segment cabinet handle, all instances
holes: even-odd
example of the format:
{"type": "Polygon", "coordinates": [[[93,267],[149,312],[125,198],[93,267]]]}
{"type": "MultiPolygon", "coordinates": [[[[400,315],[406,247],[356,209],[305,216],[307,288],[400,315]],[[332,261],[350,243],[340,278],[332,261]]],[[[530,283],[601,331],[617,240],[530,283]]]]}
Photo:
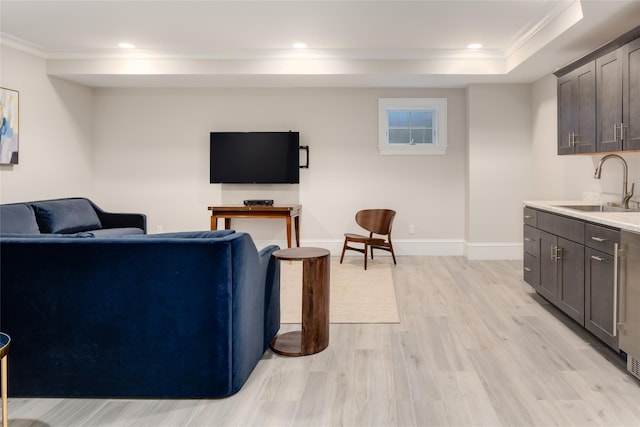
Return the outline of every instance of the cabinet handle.
{"type": "MultiPolygon", "coordinates": [[[[624,125],[624,123],[622,123],[619,125],[620,135],[620,141],[623,141],[624,139],[624,129],[628,127],[629,126],[624,125]]],[[[614,126],[614,139],[615,141],[619,140],[617,138],[618,133],[617,132],[618,127],[615,123],[614,126]]]]}
{"type": "Polygon", "coordinates": [[[524,269],[525,271],[530,272],[534,270],[530,268],[525,266],[524,269]]]}
{"type": "Polygon", "coordinates": [[[619,263],[618,244],[617,241],[614,245],[614,259],[613,282],[613,336],[616,337],[617,335],[618,308],[618,273],[619,263]]]}
{"type": "Polygon", "coordinates": [[[534,217],[530,215],[524,215],[524,218],[527,219],[531,219],[534,217]]]}
{"type": "Polygon", "coordinates": [[[592,254],[591,259],[596,261],[601,262],[605,261],[605,258],[593,255],[592,254]]]}
{"type": "Polygon", "coordinates": [[[556,245],[551,245],[551,261],[555,261],[556,262],[562,259],[562,254],[563,248],[556,245]]]}
{"type": "Polygon", "coordinates": [[[527,237],[526,237],[525,236],[524,241],[529,242],[533,241],[529,238],[527,237]]]}
{"type": "Polygon", "coordinates": [[[604,242],[608,240],[608,239],[603,238],[595,236],[592,236],[591,239],[598,242],[604,242]]]}

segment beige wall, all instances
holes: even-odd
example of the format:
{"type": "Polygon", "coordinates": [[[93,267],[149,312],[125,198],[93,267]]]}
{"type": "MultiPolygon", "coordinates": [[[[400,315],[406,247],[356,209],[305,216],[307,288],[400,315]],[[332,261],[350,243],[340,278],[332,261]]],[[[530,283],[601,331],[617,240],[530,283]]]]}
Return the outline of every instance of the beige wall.
{"type": "Polygon", "coordinates": [[[93,98],[91,89],[46,75],[46,60],[0,45],[0,86],[19,91],[19,165],[0,166],[0,199],[1,203],[78,195],[91,195],[93,177],[92,158],[92,144],[93,98]]]}
{"type": "Polygon", "coordinates": [[[530,85],[472,85],[467,88],[468,134],[467,226],[466,230],[467,254],[470,259],[485,258],[488,250],[493,246],[495,258],[511,258],[521,256],[522,249],[519,243],[521,238],[521,213],[523,196],[531,185],[531,167],[528,160],[531,146],[531,114],[530,85]]]}
{"type": "MultiPolygon", "coordinates": [[[[462,242],[464,219],[465,94],[464,90],[308,89],[100,89],[94,93],[95,127],[94,131],[96,192],[111,204],[148,213],[150,231],[200,229],[209,225],[207,206],[223,203],[239,203],[248,198],[274,199],[277,203],[298,202],[303,205],[302,237],[306,244],[325,244],[340,242],[345,231],[356,231],[353,215],[360,208],[387,207],[398,211],[393,234],[398,241],[407,240],[427,246],[439,245],[440,240],[462,242]],[[300,131],[301,145],[310,145],[310,168],[301,170],[301,183],[297,185],[221,185],[208,183],[208,132],[213,131],[300,131]],[[449,113],[449,149],[446,156],[380,156],[377,150],[377,109],[379,97],[447,97],[449,113]],[[409,234],[409,225],[415,225],[415,234],[409,234]]],[[[269,222],[237,222],[237,227],[251,231],[257,241],[284,240],[284,229],[269,222]]]]}

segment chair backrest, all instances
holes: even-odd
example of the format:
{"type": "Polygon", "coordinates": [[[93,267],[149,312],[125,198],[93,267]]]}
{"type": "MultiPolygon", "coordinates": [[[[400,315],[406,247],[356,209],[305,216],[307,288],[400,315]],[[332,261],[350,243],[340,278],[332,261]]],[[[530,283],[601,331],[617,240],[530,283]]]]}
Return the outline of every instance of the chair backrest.
{"type": "Polygon", "coordinates": [[[395,210],[385,209],[367,209],[365,210],[361,210],[356,213],[355,219],[358,225],[366,230],[375,234],[384,235],[390,235],[394,218],[396,214],[395,210]]]}

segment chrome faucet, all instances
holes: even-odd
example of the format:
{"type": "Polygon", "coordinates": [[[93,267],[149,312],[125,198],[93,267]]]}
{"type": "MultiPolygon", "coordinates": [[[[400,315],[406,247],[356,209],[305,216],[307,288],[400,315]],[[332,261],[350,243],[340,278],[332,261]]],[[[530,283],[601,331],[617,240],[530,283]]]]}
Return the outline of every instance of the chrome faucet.
{"type": "Polygon", "coordinates": [[[600,179],[603,165],[606,160],[613,158],[619,159],[623,165],[623,179],[622,202],[622,207],[629,210],[629,202],[634,193],[634,188],[635,184],[633,182],[631,188],[628,192],[628,167],[627,163],[621,156],[614,154],[608,154],[601,158],[596,168],[594,176],[595,179],[600,179]]]}

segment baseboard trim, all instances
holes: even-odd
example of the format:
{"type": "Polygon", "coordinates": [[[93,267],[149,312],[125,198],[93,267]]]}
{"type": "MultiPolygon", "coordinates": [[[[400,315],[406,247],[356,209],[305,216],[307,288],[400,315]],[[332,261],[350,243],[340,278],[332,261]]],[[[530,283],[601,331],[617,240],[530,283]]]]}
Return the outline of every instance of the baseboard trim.
{"type": "Polygon", "coordinates": [[[470,260],[523,260],[523,243],[492,242],[484,243],[473,243],[465,242],[465,251],[464,256],[470,260]]]}
{"type": "Polygon", "coordinates": [[[442,239],[426,240],[410,240],[394,240],[394,248],[397,255],[409,255],[432,256],[462,256],[464,248],[462,240],[446,240],[442,239]]]}
{"type": "MultiPolygon", "coordinates": [[[[470,260],[521,260],[523,256],[523,243],[504,243],[500,242],[480,243],[471,243],[460,240],[413,240],[403,239],[393,241],[395,252],[397,256],[463,256],[470,260]]],[[[344,240],[306,240],[302,239],[301,246],[312,247],[320,247],[330,250],[332,256],[340,256],[344,240]]],[[[256,241],[256,247],[261,248],[275,242],[256,241]]],[[[376,255],[385,256],[391,256],[387,251],[376,251],[376,255]]],[[[347,251],[346,256],[363,256],[353,251],[347,251]]],[[[286,241],[274,243],[286,249],[286,241]]]]}

